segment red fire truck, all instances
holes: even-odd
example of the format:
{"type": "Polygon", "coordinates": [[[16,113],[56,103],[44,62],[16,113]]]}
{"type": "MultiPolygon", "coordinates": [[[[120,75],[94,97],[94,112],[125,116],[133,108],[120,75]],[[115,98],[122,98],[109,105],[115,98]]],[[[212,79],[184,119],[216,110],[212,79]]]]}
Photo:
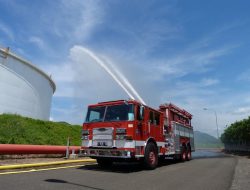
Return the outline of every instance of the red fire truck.
{"type": "Polygon", "coordinates": [[[90,157],[96,159],[100,166],[105,166],[110,165],[116,161],[120,161],[139,160],[143,162],[146,168],[153,169],[157,167],[159,158],[170,158],[179,159],[183,161],[187,161],[191,159],[191,152],[194,151],[194,142],[193,129],[191,123],[192,115],[186,111],[172,104],[161,104],[158,110],[157,110],[142,104],[140,102],[133,100],[118,100],[116,101],[102,102],[93,105],[89,105],[86,120],[83,124],[82,137],[81,155],[90,157]]]}

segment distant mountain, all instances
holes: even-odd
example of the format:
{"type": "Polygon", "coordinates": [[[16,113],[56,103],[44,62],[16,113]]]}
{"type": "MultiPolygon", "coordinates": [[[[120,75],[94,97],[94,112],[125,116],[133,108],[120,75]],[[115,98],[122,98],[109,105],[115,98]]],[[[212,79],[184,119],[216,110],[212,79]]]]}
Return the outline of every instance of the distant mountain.
{"type": "Polygon", "coordinates": [[[195,147],[198,148],[215,148],[222,147],[222,143],[216,138],[206,133],[198,131],[194,131],[194,137],[195,147]]]}

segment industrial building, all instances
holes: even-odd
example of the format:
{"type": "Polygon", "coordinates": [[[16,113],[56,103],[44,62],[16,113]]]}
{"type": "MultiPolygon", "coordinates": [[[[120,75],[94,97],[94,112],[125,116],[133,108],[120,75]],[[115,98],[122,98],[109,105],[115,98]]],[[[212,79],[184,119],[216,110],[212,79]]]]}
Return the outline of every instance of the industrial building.
{"type": "Polygon", "coordinates": [[[45,120],[49,120],[50,116],[51,102],[54,91],[55,93],[56,86],[51,77],[41,70],[29,62],[19,57],[13,53],[9,51],[9,48],[0,48],[0,114],[5,113],[17,114],[37,119],[45,120]]]}

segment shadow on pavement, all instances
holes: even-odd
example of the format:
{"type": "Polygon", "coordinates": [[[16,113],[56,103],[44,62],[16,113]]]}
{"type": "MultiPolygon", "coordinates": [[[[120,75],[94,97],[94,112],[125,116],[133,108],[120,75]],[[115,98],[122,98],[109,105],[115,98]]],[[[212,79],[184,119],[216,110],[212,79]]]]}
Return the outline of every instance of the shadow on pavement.
{"type": "MultiPolygon", "coordinates": [[[[146,170],[140,162],[116,162],[111,166],[105,167],[101,167],[97,164],[86,165],[78,168],[77,169],[87,170],[94,171],[108,172],[123,173],[131,173],[144,171],[146,170]]],[[[220,151],[208,150],[198,150],[192,154],[193,160],[197,159],[217,158],[230,157],[230,155],[228,155],[220,151]]],[[[168,160],[159,160],[159,163],[158,168],[161,167],[165,167],[171,165],[182,163],[186,163],[186,162],[182,162],[174,160],[170,160],[166,159],[168,160]]],[[[191,163],[192,161],[192,160],[190,161],[191,163]]],[[[188,163],[189,163],[188,161],[187,162],[188,163]]]]}
{"type": "Polygon", "coordinates": [[[139,163],[135,162],[136,163],[132,162],[130,163],[124,162],[118,162],[120,163],[115,163],[111,166],[107,167],[101,167],[97,164],[90,165],[86,165],[78,168],[79,169],[81,169],[93,171],[112,172],[121,173],[126,173],[139,172],[144,170],[143,166],[139,163]]]}
{"type": "Polygon", "coordinates": [[[51,183],[53,183],[66,184],[73,185],[81,187],[84,187],[89,189],[98,190],[104,190],[104,189],[93,187],[85,185],[74,183],[69,182],[64,180],[56,179],[47,179],[43,181],[51,183]]]}
{"type": "MultiPolygon", "coordinates": [[[[138,162],[116,162],[111,165],[113,166],[102,167],[97,164],[87,165],[77,168],[78,169],[88,170],[93,171],[110,172],[121,173],[131,173],[145,171],[148,169],[145,169],[142,163],[138,162]]],[[[178,161],[172,160],[160,160],[159,163],[158,168],[161,167],[171,165],[178,163],[178,161]]]]}

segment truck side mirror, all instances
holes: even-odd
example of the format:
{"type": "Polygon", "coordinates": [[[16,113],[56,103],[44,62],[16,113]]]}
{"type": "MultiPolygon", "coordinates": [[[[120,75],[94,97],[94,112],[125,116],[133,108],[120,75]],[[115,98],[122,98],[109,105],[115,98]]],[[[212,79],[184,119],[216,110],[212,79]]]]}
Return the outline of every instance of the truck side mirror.
{"type": "Polygon", "coordinates": [[[140,120],[144,120],[144,106],[142,104],[140,107],[140,114],[139,112],[140,116],[140,120]]]}

